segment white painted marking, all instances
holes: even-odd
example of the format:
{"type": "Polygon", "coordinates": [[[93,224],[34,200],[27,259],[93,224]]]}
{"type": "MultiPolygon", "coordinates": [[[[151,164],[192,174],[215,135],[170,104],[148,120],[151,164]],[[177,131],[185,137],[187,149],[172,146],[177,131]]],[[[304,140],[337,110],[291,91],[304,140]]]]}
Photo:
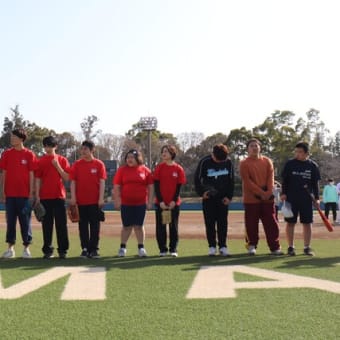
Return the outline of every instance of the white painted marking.
{"type": "Polygon", "coordinates": [[[273,271],[254,267],[238,265],[233,266],[209,266],[201,267],[196,276],[191,287],[188,292],[186,298],[191,299],[198,298],[202,299],[219,298],[234,298],[237,296],[236,289],[260,289],[283,288],[312,288],[340,294],[340,283],[326,280],[318,279],[273,271]],[[237,272],[273,280],[275,281],[264,281],[236,282],[234,279],[234,272],[237,272]]]}
{"type": "Polygon", "coordinates": [[[106,299],[106,271],[104,267],[85,267],[79,266],[77,267],[57,267],[53,268],[6,288],[3,287],[0,274],[0,299],[17,299],[22,297],[67,275],[70,275],[63,292],[61,296],[61,300],[102,300],[106,299]]]}

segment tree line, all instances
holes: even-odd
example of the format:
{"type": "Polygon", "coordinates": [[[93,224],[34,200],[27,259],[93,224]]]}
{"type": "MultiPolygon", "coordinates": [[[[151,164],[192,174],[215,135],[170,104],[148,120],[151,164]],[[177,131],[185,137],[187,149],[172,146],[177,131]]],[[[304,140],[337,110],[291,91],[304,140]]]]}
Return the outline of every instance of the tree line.
{"type": "MultiPolygon", "coordinates": [[[[310,144],[311,156],[319,165],[323,181],[330,177],[340,181],[340,130],[333,136],[321,119],[319,110],[309,109],[303,117],[298,117],[293,111],[275,111],[267,116],[262,123],[250,129],[244,127],[236,128],[228,132],[219,132],[206,137],[200,132],[187,132],[177,135],[157,130],[151,132],[152,164],[155,165],[159,162],[161,146],[165,144],[175,144],[178,150],[177,160],[183,167],[187,175],[188,183],[183,189],[183,195],[190,196],[194,194],[193,176],[200,158],[210,153],[214,144],[221,143],[226,144],[230,151],[230,156],[234,163],[236,175],[236,195],[241,195],[240,181],[238,173],[238,165],[240,160],[246,156],[246,143],[249,138],[256,137],[261,141],[263,154],[269,156],[274,162],[276,177],[279,179],[283,165],[293,154],[294,145],[299,141],[303,140],[310,144]]],[[[4,118],[3,127],[0,138],[0,152],[10,146],[10,132],[15,128],[24,128],[29,135],[24,145],[33,150],[38,156],[43,153],[42,140],[46,135],[54,135],[58,140],[58,152],[68,158],[71,163],[78,158],[78,150],[83,139],[93,140],[96,145],[95,156],[102,160],[116,160],[121,163],[125,153],[128,149],[139,148],[145,156],[147,152],[147,144],[148,133],[142,129],[137,121],[124,135],[116,135],[96,129],[99,118],[95,115],[87,115],[80,123],[80,132],[76,133],[68,131],[58,133],[52,129],[40,126],[25,119],[17,106],[10,110],[9,114],[4,118]]]]}

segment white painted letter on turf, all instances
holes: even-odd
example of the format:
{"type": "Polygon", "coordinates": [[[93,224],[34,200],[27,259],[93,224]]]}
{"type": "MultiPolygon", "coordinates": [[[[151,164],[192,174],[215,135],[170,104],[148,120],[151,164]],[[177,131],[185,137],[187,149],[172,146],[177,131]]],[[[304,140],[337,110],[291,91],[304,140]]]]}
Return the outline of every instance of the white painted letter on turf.
{"type": "Polygon", "coordinates": [[[281,288],[312,288],[340,294],[340,283],[326,280],[318,279],[273,271],[254,267],[238,265],[230,266],[209,266],[201,267],[196,276],[190,289],[187,294],[187,298],[192,299],[197,298],[201,299],[218,298],[236,298],[236,289],[258,289],[281,288]],[[234,279],[234,272],[237,272],[273,280],[274,281],[264,281],[236,282],[234,279]]]}
{"type": "Polygon", "coordinates": [[[70,275],[63,292],[61,296],[61,300],[104,300],[106,297],[106,271],[104,267],[85,267],[80,266],[76,267],[55,267],[44,272],[13,285],[7,288],[3,288],[0,275],[0,299],[15,299],[20,298],[67,275],[70,275]]]}

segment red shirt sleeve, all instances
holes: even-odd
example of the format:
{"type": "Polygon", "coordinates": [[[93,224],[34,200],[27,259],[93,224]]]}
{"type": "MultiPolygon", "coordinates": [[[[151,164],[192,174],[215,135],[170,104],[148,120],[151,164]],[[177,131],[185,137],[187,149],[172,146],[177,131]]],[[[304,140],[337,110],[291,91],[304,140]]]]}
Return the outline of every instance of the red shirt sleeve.
{"type": "Polygon", "coordinates": [[[178,174],[179,172],[178,184],[186,184],[186,176],[184,170],[181,166],[178,166],[178,174]]]}
{"type": "Polygon", "coordinates": [[[107,178],[105,165],[104,164],[103,162],[99,161],[99,178],[101,179],[105,179],[107,178]]]}
{"type": "Polygon", "coordinates": [[[154,178],[153,177],[150,169],[146,168],[146,181],[148,185],[153,184],[154,180],[154,178]]]}
{"type": "Polygon", "coordinates": [[[153,173],[153,180],[155,181],[159,181],[160,167],[160,165],[157,165],[153,173]]]}
{"type": "Polygon", "coordinates": [[[38,160],[35,154],[31,151],[29,151],[29,163],[28,165],[29,171],[34,171],[38,169],[38,160]]]}

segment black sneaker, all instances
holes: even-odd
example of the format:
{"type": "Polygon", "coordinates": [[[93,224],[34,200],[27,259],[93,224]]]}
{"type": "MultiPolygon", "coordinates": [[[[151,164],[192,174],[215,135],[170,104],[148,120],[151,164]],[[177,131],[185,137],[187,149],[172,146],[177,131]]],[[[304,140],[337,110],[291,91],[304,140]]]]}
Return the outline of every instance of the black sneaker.
{"type": "Polygon", "coordinates": [[[287,254],[287,255],[291,256],[295,256],[296,255],[295,248],[293,247],[288,247],[287,254]]]}
{"type": "Polygon", "coordinates": [[[315,256],[315,254],[311,248],[310,247],[306,247],[305,249],[304,247],[304,254],[308,256],[315,256]]]}
{"type": "Polygon", "coordinates": [[[66,259],[66,253],[59,253],[59,259],[66,259]]]}
{"type": "Polygon", "coordinates": [[[43,258],[45,259],[49,259],[54,257],[53,253],[46,253],[48,254],[44,254],[43,258]]]}
{"type": "Polygon", "coordinates": [[[88,252],[86,248],[84,248],[81,253],[80,256],[82,258],[87,258],[88,256],[88,252]]]}
{"type": "Polygon", "coordinates": [[[88,257],[91,258],[100,258],[100,255],[96,249],[95,251],[93,251],[90,253],[89,253],[88,257]]]}

